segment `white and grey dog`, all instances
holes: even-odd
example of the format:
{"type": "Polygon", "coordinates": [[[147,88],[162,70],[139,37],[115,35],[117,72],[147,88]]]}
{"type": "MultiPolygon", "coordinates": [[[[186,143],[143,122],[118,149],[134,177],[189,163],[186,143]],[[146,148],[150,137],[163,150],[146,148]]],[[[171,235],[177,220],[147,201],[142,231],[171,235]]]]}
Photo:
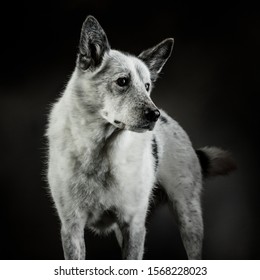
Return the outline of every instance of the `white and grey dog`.
{"type": "Polygon", "coordinates": [[[187,135],[179,125],[163,111],[158,109],[151,99],[150,94],[159,73],[171,54],[173,46],[173,39],[166,39],[154,47],[142,52],[138,57],[111,49],[104,31],[95,18],[89,15],[83,24],[82,28],[76,67],[65,90],[51,110],[47,135],[49,142],[48,180],[50,188],[61,222],[61,234],[65,259],[85,259],[84,227],[88,227],[99,233],[106,233],[114,231],[122,250],[123,259],[142,259],[143,255],[145,235],[145,221],[155,185],[159,183],[167,194],[169,203],[176,213],[182,239],[189,259],[201,259],[203,233],[203,225],[200,198],[203,177],[213,175],[226,174],[234,168],[234,162],[227,152],[215,147],[206,147],[195,151],[187,135]]]}

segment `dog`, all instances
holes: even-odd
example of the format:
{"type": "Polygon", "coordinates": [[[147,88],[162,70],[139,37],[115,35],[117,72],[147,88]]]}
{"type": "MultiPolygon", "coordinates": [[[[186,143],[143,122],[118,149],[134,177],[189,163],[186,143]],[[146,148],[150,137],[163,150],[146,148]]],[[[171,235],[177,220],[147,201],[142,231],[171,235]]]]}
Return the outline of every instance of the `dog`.
{"type": "Polygon", "coordinates": [[[188,136],[178,123],[163,111],[158,109],[151,99],[150,94],[156,80],[172,51],[174,39],[169,38],[136,56],[111,49],[105,32],[97,20],[92,16],[88,16],[84,22],[82,27],[75,69],[64,91],[51,110],[46,134],[48,139],[48,183],[61,223],[61,237],[65,259],[85,259],[84,228],[88,228],[99,234],[114,232],[121,248],[123,259],[142,259],[146,232],[145,223],[148,210],[157,184],[161,186],[167,195],[169,204],[176,214],[183,243],[189,259],[200,259],[202,250],[203,226],[200,196],[204,177],[229,174],[236,166],[229,152],[215,147],[206,147],[194,150],[188,136]]]}

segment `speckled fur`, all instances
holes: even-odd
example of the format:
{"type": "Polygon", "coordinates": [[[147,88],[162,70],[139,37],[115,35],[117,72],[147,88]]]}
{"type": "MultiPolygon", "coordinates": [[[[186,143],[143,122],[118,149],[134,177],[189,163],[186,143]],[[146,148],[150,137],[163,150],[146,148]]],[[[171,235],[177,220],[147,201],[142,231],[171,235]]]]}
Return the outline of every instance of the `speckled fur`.
{"type": "Polygon", "coordinates": [[[49,142],[49,156],[48,179],[51,193],[61,221],[61,234],[65,259],[85,259],[84,227],[87,227],[98,233],[108,233],[114,230],[121,246],[123,259],[142,259],[145,236],[145,219],[154,185],[157,181],[165,188],[171,205],[177,213],[182,237],[189,259],[200,259],[203,234],[203,227],[200,203],[200,195],[202,183],[201,169],[198,158],[187,135],[175,120],[161,110],[161,118],[157,122],[149,123],[144,118],[144,111],[157,109],[150,97],[151,88],[172,50],[173,40],[167,39],[137,57],[110,49],[105,33],[97,21],[90,15],[83,24],[76,68],[65,90],[51,110],[47,135],[49,142]],[[116,80],[122,76],[128,77],[130,81],[127,87],[119,87],[116,80]],[[151,85],[149,91],[145,86],[148,82],[151,85]]]}

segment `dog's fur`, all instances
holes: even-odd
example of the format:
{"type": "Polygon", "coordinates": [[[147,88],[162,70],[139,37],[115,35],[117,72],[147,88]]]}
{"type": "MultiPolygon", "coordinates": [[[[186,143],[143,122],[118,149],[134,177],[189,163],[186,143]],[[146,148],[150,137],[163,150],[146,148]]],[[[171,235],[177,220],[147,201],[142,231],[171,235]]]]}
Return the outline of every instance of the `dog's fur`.
{"type": "Polygon", "coordinates": [[[143,52],[137,57],[111,49],[104,31],[94,17],[88,16],[82,28],[76,67],[65,90],[53,107],[50,115],[47,136],[49,140],[49,158],[48,179],[50,188],[61,222],[61,234],[65,259],[85,259],[84,227],[88,227],[99,233],[106,233],[114,231],[121,247],[123,259],[141,259],[143,255],[146,217],[155,184],[160,182],[168,196],[169,203],[177,214],[181,236],[189,259],[201,259],[203,227],[200,199],[202,184],[202,176],[225,174],[234,169],[234,163],[228,153],[218,148],[205,148],[195,151],[187,135],[178,123],[161,110],[159,119],[159,111],[150,98],[151,89],[161,70],[171,53],[174,39],[166,39],[154,47],[143,52]]]}

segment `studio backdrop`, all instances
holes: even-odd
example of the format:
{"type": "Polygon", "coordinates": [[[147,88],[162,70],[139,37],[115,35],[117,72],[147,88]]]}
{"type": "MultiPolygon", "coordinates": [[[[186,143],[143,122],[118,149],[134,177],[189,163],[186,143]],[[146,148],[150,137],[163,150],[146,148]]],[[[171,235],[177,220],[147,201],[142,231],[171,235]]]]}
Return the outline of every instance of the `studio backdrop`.
{"type": "MultiPolygon", "coordinates": [[[[228,2],[168,1],[147,2],[135,1],[93,1],[71,0],[63,1],[11,2],[3,6],[1,20],[1,72],[0,96],[1,198],[0,209],[1,229],[0,259],[64,259],[60,237],[60,223],[50,196],[46,179],[47,157],[47,143],[45,135],[48,114],[52,104],[63,90],[75,66],[81,26],[87,15],[94,15],[105,30],[112,48],[138,55],[142,51],[169,37],[175,37],[173,53],[163,70],[152,93],[152,99],[158,107],[162,108],[186,130],[195,148],[210,145],[222,147],[231,151],[239,169],[227,177],[218,177],[204,182],[202,201],[205,233],[203,245],[203,259],[259,259],[259,195],[259,107],[259,33],[259,11],[245,1],[228,2]]],[[[187,259],[175,220],[166,205],[161,205],[155,211],[147,223],[147,234],[144,259],[187,259]]],[[[87,241],[87,259],[121,259],[120,250],[113,234],[106,237],[99,237],[88,231],[85,237],[87,241]]]]}

